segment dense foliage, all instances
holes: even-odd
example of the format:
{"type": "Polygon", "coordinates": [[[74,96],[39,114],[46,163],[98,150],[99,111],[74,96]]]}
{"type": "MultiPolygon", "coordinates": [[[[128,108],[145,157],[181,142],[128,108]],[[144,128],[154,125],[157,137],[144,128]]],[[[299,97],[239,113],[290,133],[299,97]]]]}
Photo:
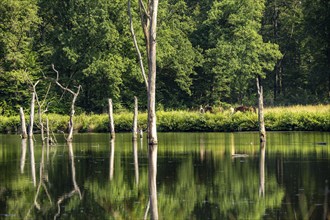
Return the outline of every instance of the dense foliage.
{"type": "MultiPolygon", "coordinates": [[[[256,104],[255,76],[259,75],[264,78],[266,104],[285,104],[328,103],[330,91],[330,51],[329,20],[330,2],[325,0],[316,1],[308,0],[261,0],[257,1],[247,0],[200,0],[163,0],[159,4],[157,67],[157,97],[158,109],[174,109],[195,108],[200,105],[239,104],[256,104]]],[[[77,101],[79,112],[94,113],[106,112],[107,99],[112,97],[116,108],[132,108],[133,96],[138,96],[143,109],[146,105],[146,92],[129,28],[129,21],[126,1],[112,0],[76,1],[16,0],[2,0],[0,4],[0,115],[12,115],[17,113],[19,106],[28,107],[31,94],[31,83],[44,79],[37,87],[39,97],[46,93],[48,83],[43,76],[55,78],[56,74],[51,67],[52,63],[59,72],[59,80],[63,85],[71,87],[82,85],[83,89],[77,101]]],[[[68,112],[70,95],[62,92],[53,84],[48,96],[51,102],[49,111],[62,114],[68,112]]],[[[132,2],[133,19],[138,42],[142,46],[144,42],[139,19],[137,1],[132,2]]],[[[146,51],[141,51],[144,58],[146,51]]]]}

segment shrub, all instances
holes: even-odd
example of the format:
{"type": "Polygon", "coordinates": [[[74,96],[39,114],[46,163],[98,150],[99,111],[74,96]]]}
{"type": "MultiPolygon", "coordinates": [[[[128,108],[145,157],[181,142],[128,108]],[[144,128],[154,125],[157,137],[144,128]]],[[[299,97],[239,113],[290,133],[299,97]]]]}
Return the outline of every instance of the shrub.
{"type": "MultiPolygon", "coordinates": [[[[214,114],[208,113],[202,114],[198,112],[180,111],[157,111],[157,130],[161,132],[171,132],[178,131],[185,132],[218,131],[222,132],[237,131],[258,131],[258,117],[256,113],[246,112],[247,113],[238,112],[232,115],[229,111],[222,112],[218,112],[214,114]]],[[[266,130],[273,131],[291,131],[295,130],[306,131],[330,131],[330,110],[329,105],[325,106],[315,106],[315,109],[310,106],[306,107],[302,106],[269,108],[265,110],[265,120],[266,130]]],[[[74,129],[79,132],[109,132],[108,114],[94,115],[81,114],[74,117],[74,129]]],[[[121,112],[114,114],[115,131],[120,132],[129,132],[132,130],[133,112],[121,112]]],[[[69,116],[64,116],[56,114],[45,114],[43,120],[47,117],[49,118],[50,129],[55,132],[62,131],[67,132],[69,116]]],[[[0,116],[0,132],[5,133],[18,131],[20,127],[19,116],[9,116],[11,117],[0,116]]],[[[146,131],[147,128],[147,113],[139,113],[138,122],[139,127],[146,131]]]]}

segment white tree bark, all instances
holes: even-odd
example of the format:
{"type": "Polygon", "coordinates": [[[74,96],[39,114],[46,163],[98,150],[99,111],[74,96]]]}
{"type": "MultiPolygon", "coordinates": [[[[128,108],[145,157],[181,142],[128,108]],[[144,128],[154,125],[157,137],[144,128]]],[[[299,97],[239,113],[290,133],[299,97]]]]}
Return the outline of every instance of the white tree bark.
{"type": "Polygon", "coordinates": [[[34,91],[32,94],[32,96],[30,110],[30,119],[29,130],[28,135],[31,140],[33,136],[33,132],[34,118],[35,102],[35,99],[36,95],[34,91]]]}
{"type": "Polygon", "coordinates": [[[258,98],[258,116],[259,126],[260,142],[266,142],[266,132],[264,120],[264,115],[263,110],[264,112],[263,101],[263,88],[261,84],[261,80],[259,75],[257,78],[257,82],[258,98]]]}
{"type": "MultiPolygon", "coordinates": [[[[146,49],[148,61],[148,82],[146,83],[148,98],[148,141],[149,145],[153,145],[158,144],[156,125],[156,111],[155,107],[156,87],[156,36],[157,24],[158,4],[158,0],[149,0],[146,8],[142,0],[139,0],[141,22],[145,38],[146,49]]],[[[133,37],[133,41],[136,49],[139,56],[139,60],[142,73],[145,72],[144,69],[141,54],[138,48],[133,26],[131,13],[130,8],[130,0],[128,3],[128,11],[130,19],[130,23],[131,31],[133,37]]],[[[144,78],[146,82],[145,73],[144,78]]]]}
{"type": "Polygon", "coordinates": [[[26,124],[24,112],[22,107],[20,107],[20,115],[21,127],[21,131],[22,139],[26,139],[27,137],[27,133],[26,124]]]}
{"type": "Polygon", "coordinates": [[[136,140],[137,140],[138,132],[138,101],[137,97],[134,97],[134,110],[133,123],[133,127],[132,131],[133,135],[133,141],[136,140]]]}
{"type": "Polygon", "coordinates": [[[110,131],[111,139],[114,139],[115,137],[114,119],[113,114],[113,108],[112,99],[108,99],[109,115],[108,114],[109,118],[109,123],[110,131]]]}
{"type": "Polygon", "coordinates": [[[148,81],[145,72],[145,70],[141,53],[138,45],[137,42],[135,33],[133,23],[131,11],[130,0],[128,2],[128,10],[130,21],[130,29],[132,36],[134,45],[137,52],[139,61],[140,67],[142,74],[147,90],[148,90],[148,81]]]}
{"type": "Polygon", "coordinates": [[[158,144],[156,125],[156,110],[155,106],[156,92],[156,36],[157,22],[158,4],[158,0],[154,0],[150,2],[150,12],[151,16],[149,32],[149,43],[148,66],[148,86],[149,84],[148,91],[148,139],[149,145],[154,145],[158,144]]]}
{"type": "Polygon", "coordinates": [[[69,123],[69,134],[67,138],[67,142],[72,142],[73,138],[74,121],[73,120],[75,112],[75,103],[80,91],[81,87],[81,85],[78,86],[77,91],[78,92],[73,92],[73,91],[66,87],[64,87],[58,82],[59,76],[59,74],[57,70],[55,68],[53,63],[52,66],[52,67],[55,72],[56,72],[57,76],[55,82],[61,89],[70,93],[74,96],[73,97],[71,104],[71,107],[69,123]]]}

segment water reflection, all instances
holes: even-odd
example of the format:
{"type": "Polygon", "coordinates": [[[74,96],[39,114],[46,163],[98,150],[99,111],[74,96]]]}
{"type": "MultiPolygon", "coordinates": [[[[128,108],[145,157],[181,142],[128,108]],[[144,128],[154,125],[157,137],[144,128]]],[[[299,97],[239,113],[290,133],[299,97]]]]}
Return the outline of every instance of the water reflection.
{"type": "Polygon", "coordinates": [[[265,158],[266,144],[265,142],[261,142],[260,145],[260,153],[259,170],[259,197],[264,197],[265,195],[265,158]]]}
{"type": "Polygon", "coordinates": [[[201,161],[204,161],[205,155],[205,138],[203,133],[200,137],[200,155],[201,161]]]}
{"type": "Polygon", "coordinates": [[[158,219],[158,210],[157,191],[157,184],[156,186],[157,180],[157,145],[149,145],[148,152],[149,163],[148,166],[149,170],[148,181],[149,190],[150,210],[150,218],[153,219],[158,219]]]}
{"type": "MultiPolygon", "coordinates": [[[[305,219],[329,219],[328,185],[330,161],[329,146],[314,146],[314,142],[328,142],[328,136],[323,133],[309,142],[300,142],[301,136],[282,134],[276,136],[270,133],[266,147],[250,145],[254,140],[258,141],[258,134],[213,133],[181,134],[160,134],[160,145],[155,147],[138,147],[131,140],[131,134],[118,134],[115,141],[109,141],[108,135],[78,135],[73,146],[61,145],[52,146],[48,149],[37,142],[25,146],[19,139],[0,148],[0,180],[0,205],[0,215],[5,214],[12,215],[17,219],[48,219],[53,218],[80,219],[141,219],[145,218],[176,219],[264,219],[305,219]],[[31,171],[24,169],[24,154],[29,155],[30,151],[31,171]],[[31,182],[32,164],[35,170],[36,188],[31,182]],[[232,148],[235,156],[246,154],[250,156],[244,159],[232,157],[232,148]],[[34,145],[35,149],[27,150],[34,145]]],[[[1,139],[0,144],[6,142],[1,139]]]]}
{"type": "Polygon", "coordinates": [[[21,152],[20,167],[21,174],[25,173],[24,172],[25,163],[26,157],[27,139],[22,139],[21,146],[21,152]]]}
{"type": "Polygon", "coordinates": [[[110,182],[113,178],[114,170],[114,161],[115,145],[115,139],[113,138],[111,138],[110,143],[110,150],[109,165],[109,176],[110,182]]]}
{"type": "Polygon", "coordinates": [[[29,138],[29,145],[30,159],[31,169],[31,173],[32,177],[33,185],[36,186],[36,178],[35,161],[34,146],[34,142],[32,138],[29,138]]]}
{"type": "Polygon", "coordinates": [[[52,200],[47,188],[45,182],[48,182],[48,173],[46,167],[45,169],[45,164],[44,160],[45,156],[45,148],[47,148],[43,145],[42,144],[41,161],[40,159],[39,176],[39,181],[37,189],[34,200],[34,204],[37,209],[40,210],[40,205],[38,201],[39,194],[42,186],[49,200],[50,204],[52,204],[52,200]]]}
{"type": "Polygon", "coordinates": [[[133,148],[134,162],[135,178],[136,185],[140,184],[139,183],[139,171],[138,156],[138,146],[136,138],[134,141],[133,139],[133,148]]]}
{"type": "Polygon", "coordinates": [[[325,183],[325,190],[324,195],[325,193],[324,198],[325,196],[324,200],[323,209],[324,209],[323,214],[323,219],[330,219],[330,213],[328,213],[328,197],[329,193],[328,180],[326,180],[325,183]]]}
{"type": "Polygon", "coordinates": [[[57,206],[58,210],[54,217],[54,219],[58,218],[60,216],[61,212],[61,205],[65,200],[70,198],[76,194],[78,194],[81,201],[82,197],[82,195],[79,187],[76,181],[76,175],[74,158],[74,154],[72,144],[71,142],[66,143],[68,144],[69,159],[71,166],[71,176],[73,185],[73,189],[68,193],[64,193],[62,196],[61,195],[57,201],[57,206]]]}

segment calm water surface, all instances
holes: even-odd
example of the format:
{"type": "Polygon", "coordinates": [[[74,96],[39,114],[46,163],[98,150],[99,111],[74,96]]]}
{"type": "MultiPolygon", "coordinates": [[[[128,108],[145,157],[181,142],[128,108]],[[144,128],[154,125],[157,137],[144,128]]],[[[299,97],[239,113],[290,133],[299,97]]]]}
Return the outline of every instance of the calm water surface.
{"type": "MultiPolygon", "coordinates": [[[[258,133],[159,133],[157,176],[157,194],[159,218],[164,219],[330,219],[329,191],[330,171],[330,133],[304,132],[269,132],[267,145],[264,152],[258,144],[258,133]]],[[[141,219],[148,218],[148,151],[145,138],[135,143],[131,142],[131,134],[117,134],[114,142],[109,141],[109,134],[77,134],[71,146],[67,145],[62,136],[57,136],[58,145],[48,147],[40,144],[40,136],[36,136],[36,142],[22,142],[18,135],[0,135],[0,219],[141,219]]]]}

